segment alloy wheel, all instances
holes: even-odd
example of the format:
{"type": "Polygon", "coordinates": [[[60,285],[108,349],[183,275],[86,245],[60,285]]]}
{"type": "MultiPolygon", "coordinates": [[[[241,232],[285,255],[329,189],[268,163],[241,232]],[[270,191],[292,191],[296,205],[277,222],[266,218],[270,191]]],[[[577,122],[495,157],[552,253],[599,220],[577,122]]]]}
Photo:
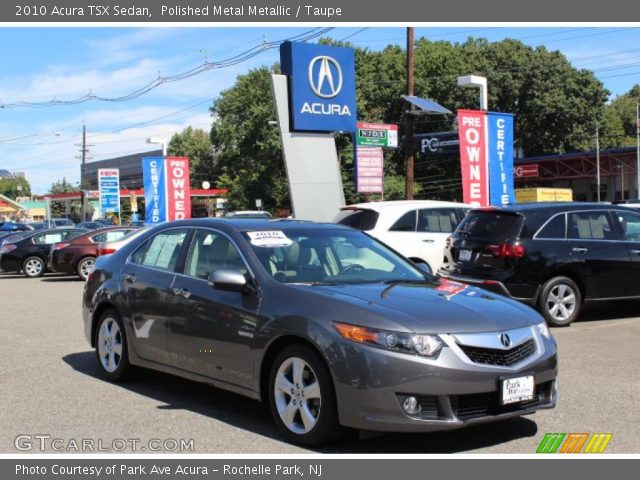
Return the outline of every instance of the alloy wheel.
{"type": "Polygon", "coordinates": [[[24,269],[28,276],[35,277],[40,275],[43,269],[42,261],[34,258],[27,261],[24,266],[24,269]]]}
{"type": "Polygon", "coordinates": [[[576,308],[576,294],[572,287],[564,283],[560,283],[552,288],[547,295],[546,306],[550,316],[561,322],[570,320],[574,313],[576,308]]]}
{"type": "Polygon", "coordinates": [[[91,258],[89,258],[85,260],[80,264],[79,272],[82,279],[86,279],[93,270],[95,266],[95,259],[91,258]]]}
{"type": "Polygon", "coordinates": [[[321,407],[321,394],[320,385],[315,373],[306,361],[298,357],[290,357],[282,363],[275,376],[273,392],[276,406],[280,419],[289,430],[297,434],[305,434],[311,431],[318,421],[321,407]]]}
{"type": "Polygon", "coordinates": [[[122,358],[122,334],[119,326],[115,319],[106,316],[101,325],[98,335],[98,352],[101,364],[105,371],[112,373],[117,369],[122,358]]]}

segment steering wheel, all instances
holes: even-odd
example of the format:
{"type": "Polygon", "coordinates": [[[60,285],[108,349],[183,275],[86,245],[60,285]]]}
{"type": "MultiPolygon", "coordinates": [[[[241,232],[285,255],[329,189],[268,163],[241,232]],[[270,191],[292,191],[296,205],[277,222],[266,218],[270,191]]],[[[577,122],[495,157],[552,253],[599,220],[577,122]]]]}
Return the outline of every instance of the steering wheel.
{"type": "Polygon", "coordinates": [[[339,275],[342,275],[348,273],[352,271],[362,271],[366,269],[361,265],[359,264],[352,264],[343,268],[339,273],[339,275]]]}

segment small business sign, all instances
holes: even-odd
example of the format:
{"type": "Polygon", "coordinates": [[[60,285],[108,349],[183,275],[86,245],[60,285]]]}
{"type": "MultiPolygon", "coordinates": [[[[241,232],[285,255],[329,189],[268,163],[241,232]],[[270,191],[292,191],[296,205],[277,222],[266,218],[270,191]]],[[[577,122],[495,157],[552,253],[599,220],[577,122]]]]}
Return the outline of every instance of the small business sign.
{"type": "Polygon", "coordinates": [[[98,169],[98,182],[100,201],[100,209],[102,214],[111,213],[120,213],[120,196],[119,173],[119,169],[98,169]]]}
{"type": "Polygon", "coordinates": [[[189,159],[185,157],[146,157],[142,159],[145,200],[145,222],[149,224],[155,224],[168,221],[191,218],[189,159]]]}
{"type": "Polygon", "coordinates": [[[397,125],[389,124],[376,124],[361,122],[357,122],[356,144],[359,146],[377,146],[382,147],[397,148],[398,144],[398,129],[397,125]]]}
{"type": "Polygon", "coordinates": [[[356,152],[356,189],[358,193],[383,193],[383,151],[381,147],[357,147],[356,152]]]}
{"type": "Polygon", "coordinates": [[[514,170],[514,174],[516,178],[535,178],[539,177],[539,164],[525,164],[521,165],[515,166],[514,170]]]}
{"type": "Polygon", "coordinates": [[[314,44],[287,42],[281,45],[280,54],[282,73],[289,76],[289,91],[291,123],[291,131],[319,131],[323,132],[344,131],[352,132],[356,130],[357,121],[355,79],[355,58],[354,49],[314,44]]]}
{"type": "Polygon", "coordinates": [[[452,153],[457,153],[459,150],[459,135],[457,131],[449,131],[447,132],[442,132],[423,134],[419,134],[414,136],[419,145],[419,149],[421,153],[427,156],[440,155],[452,153]]]}

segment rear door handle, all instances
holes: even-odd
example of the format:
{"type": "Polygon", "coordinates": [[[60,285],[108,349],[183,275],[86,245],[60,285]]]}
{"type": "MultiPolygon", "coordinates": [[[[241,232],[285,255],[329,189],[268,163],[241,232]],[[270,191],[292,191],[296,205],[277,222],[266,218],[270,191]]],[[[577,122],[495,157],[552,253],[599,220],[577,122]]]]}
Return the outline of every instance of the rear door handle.
{"type": "Polygon", "coordinates": [[[432,239],[423,239],[422,242],[429,243],[433,243],[436,241],[432,239]]]}
{"type": "Polygon", "coordinates": [[[129,283],[134,283],[137,281],[137,277],[133,274],[122,274],[122,278],[129,283]]]}
{"type": "Polygon", "coordinates": [[[179,288],[171,288],[172,292],[174,295],[181,296],[187,299],[189,298],[191,294],[188,290],[179,288]]]}
{"type": "Polygon", "coordinates": [[[640,254],[640,250],[638,249],[633,249],[629,251],[633,254],[640,254]]]}
{"type": "Polygon", "coordinates": [[[588,250],[588,248],[580,247],[576,247],[572,248],[572,251],[578,253],[586,253],[588,250]]]}

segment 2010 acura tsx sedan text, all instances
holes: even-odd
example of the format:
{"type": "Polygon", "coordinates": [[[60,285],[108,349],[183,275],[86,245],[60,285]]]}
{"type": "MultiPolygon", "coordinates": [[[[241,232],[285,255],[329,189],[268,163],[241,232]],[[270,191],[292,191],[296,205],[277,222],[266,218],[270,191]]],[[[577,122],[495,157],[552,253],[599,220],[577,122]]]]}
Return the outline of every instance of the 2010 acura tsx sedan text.
{"type": "Polygon", "coordinates": [[[382,431],[419,432],[450,429],[521,415],[556,406],[557,347],[541,316],[527,306],[483,290],[434,277],[361,231],[338,225],[286,220],[238,219],[202,219],[173,222],[152,228],[114,254],[99,258],[85,285],[83,311],[85,332],[105,376],[112,381],[125,380],[135,365],[164,371],[227,389],[268,403],[279,431],[291,442],[313,446],[336,438],[344,427],[382,431]]]}

